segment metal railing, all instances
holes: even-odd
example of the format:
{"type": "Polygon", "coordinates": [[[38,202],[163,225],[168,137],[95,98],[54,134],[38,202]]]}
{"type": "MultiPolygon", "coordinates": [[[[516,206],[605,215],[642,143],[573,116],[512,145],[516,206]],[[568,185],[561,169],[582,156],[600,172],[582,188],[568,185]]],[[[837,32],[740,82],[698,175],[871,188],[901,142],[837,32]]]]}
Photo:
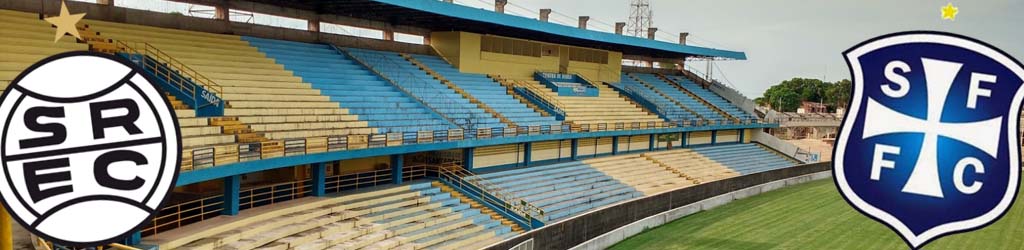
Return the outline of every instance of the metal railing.
{"type": "Polygon", "coordinates": [[[459,188],[463,194],[474,196],[478,201],[482,201],[501,209],[505,214],[515,214],[521,216],[525,221],[519,219],[513,216],[509,218],[517,221],[522,225],[527,225],[528,228],[532,229],[532,220],[536,219],[540,221],[545,221],[544,217],[545,213],[542,209],[522,199],[516,198],[498,186],[485,179],[480,177],[456,164],[447,164],[438,168],[438,177],[459,188]],[[478,192],[469,191],[474,190],[478,192]]]}
{"type": "Polygon", "coordinates": [[[208,91],[218,96],[223,96],[223,88],[212,80],[204,76],[178,60],[148,43],[144,42],[124,41],[119,40],[115,41],[118,52],[141,56],[136,63],[156,76],[167,80],[169,84],[175,86],[184,93],[189,95],[195,100],[199,100],[203,97],[197,96],[198,88],[204,88],[208,91]],[[176,74],[183,77],[175,77],[176,74]],[[177,72],[171,72],[172,69],[177,72]]]}
{"type": "Polygon", "coordinates": [[[704,120],[689,120],[662,122],[634,122],[600,123],[573,125],[562,125],[522,126],[515,128],[482,128],[471,130],[455,129],[445,130],[374,134],[299,138],[271,142],[276,143],[281,142],[285,149],[265,149],[261,143],[246,143],[227,146],[210,146],[183,150],[182,171],[190,171],[220,165],[259,160],[287,156],[303,155],[317,153],[419,144],[424,144],[467,140],[569,133],[647,129],[673,128],[715,125],[738,125],[777,124],[778,120],[767,120],[753,118],[739,121],[727,120],[708,121],[704,120]]]}
{"type": "Polygon", "coordinates": [[[84,248],[79,248],[64,246],[53,242],[49,242],[39,237],[34,235],[29,235],[32,242],[33,248],[37,250],[102,250],[106,249],[121,250],[141,250],[141,249],[121,244],[115,243],[110,244],[105,246],[100,246],[84,248]]]}
{"type": "MultiPolygon", "coordinates": [[[[399,60],[395,58],[402,58],[400,54],[396,53],[390,57],[387,52],[336,48],[346,54],[390,83],[401,91],[455,126],[465,129],[476,129],[481,127],[473,122],[480,119],[495,118],[485,111],[481,113],[471,112],[459,112],[471,115],[464,118],[454,118],[444,111],[463,110],[468,108],[445,95],[449,94],[460,95],[439,80],[433,81],[424,78],[433,78],[424,71],[417,69],[418,73],[424,73],[418,77],[408,70],[403,70],[397,65],[407,65],[415,67],[413,63],[404,59],[399,60]],[[422,91],[413,91],[418,88],[422,91]]],[[[470,104],[472,109],[478,106],[470,104]]]]}
{"type": "MultiPolygon", "coordinates": [[[[220,216],[224,208],[223,194],[219,194],[164,206],[157,214],[141,231],[143,236],[150,236],[220,216]]],[[[312,178],[250,187],[239,190],[239,210],[244,210],[302,198],[312,195],[312,178]]],[[[350,173],[343,173],[331,176],[325,178],[325,193],[336,193],[348,190],[371,187],[392,183],[392,177],[391,170],[387,169],[350,173]]],[[[412,165],[403,167],[403,181],[409,181],[427,177],[434,169],[426,165],[412,165]]]]}
{"type": "Polygon", "coordinates": [[[662,114],[666,118],[671,121],[684,121],[691,120],[696,123],[706,120],[699,115],[692,111],[687,109],[682,109],[684,107],[680,107],[680,109],[694,115],[698,119],[687,119],[681,115],[672,115],[665,109],[667,108],[657,102],[651,101],[655,98],[649,95],[640,89],[641,87],[625,85],[621,87],[626,93],[634,95],[641,98],[633,98],[636,99],[643,99],[641,100],[634,100],[640,102],[647,102],[654,108],[657,113],[662,114]]]}
{"type": "MultiPolygon", "coordinates": [[[[742,119],[741,117],[737,117],[723,109],[718,105],[705,98],[705,97],[695,91],[688,88],[681,83],[676,80],[663,76],[665,75],[655,74],[654,77],[670,85],[675,87],[695,100],[703,104],[712,110],[718,113],[722,116],[728,118],[732,118],[738,121],[742,119]]],[[[700,89],[704,91],[709,91],[704,89],[700,89]]],[[[727,104],[729,102],[726,100],[727,104]]]]}
{"type": "Polygon", "coordinates": [[[220,215],[223,208],[223,198],[221,194],[175,204],[171,205],[166,205],[158,211],[157,215],[153,217],[147,225],[143,227],[141,232],[143,236],[153,235],[165,231],[218,216],[220,215]]]}
{"type": "Polygon", "coordinates": [[[539,102],[540,105],[544,105],[549,107],[552,111],[563,117],[566,115],[564,111],[566,106],[558,100],[554,98],[546,98],[542,93],[546,90],[541,89],[537,86],[533,84],[524,81],[516,80],[507,80],[511,82],[514,89],[520,89],[519,93],[526,95],[535,100],[539,102]]]}

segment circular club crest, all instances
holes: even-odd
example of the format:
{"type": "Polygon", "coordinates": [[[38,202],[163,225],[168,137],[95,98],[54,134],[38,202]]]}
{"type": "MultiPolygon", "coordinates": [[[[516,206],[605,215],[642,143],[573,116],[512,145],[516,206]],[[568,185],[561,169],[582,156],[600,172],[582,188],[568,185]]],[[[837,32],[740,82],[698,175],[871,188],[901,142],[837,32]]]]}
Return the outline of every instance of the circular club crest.
{"type": "Polygon", "coordinates": [[[173,189],[180,161],[181,141],[176,116],[168,101],[149,78],[127,60],[110,55],[88,52],[68,52],[46,58],[25,70],[6,90],[0,100],[0,114],[6,119],[0,130],[0,161],[4,165],[0,175],[0,192],[5,206],[14,218],[36,235],[63,245],[84,247],[108,244],[123,239],[150,219],[173,189]]]}

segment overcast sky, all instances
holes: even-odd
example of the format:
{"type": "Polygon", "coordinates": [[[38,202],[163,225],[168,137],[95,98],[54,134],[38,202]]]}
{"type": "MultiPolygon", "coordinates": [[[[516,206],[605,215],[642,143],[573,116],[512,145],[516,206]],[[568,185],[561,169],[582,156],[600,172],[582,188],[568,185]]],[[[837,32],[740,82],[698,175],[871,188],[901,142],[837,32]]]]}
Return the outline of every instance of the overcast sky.
{"type": "MultiPolygon", "coordinates": [[[[994,45],[1019,59],[1024,57],[1024,0],[960,0],[956,1],[912,0],[852,0],[844,1],[770,0],[650,0],[654,13],[654,26],[660,29],[657,39],[678,42],[678,32],[691,32],[689,44],[747,52],[748,60],[716,62],[721,71],[715,70],[715,78],[725,80],[750,98],[757,98],[770,86],[794,77],[817,78],[832,81],[849,78],[848,69],[840,53],[863,40],[889,33],[912,30],[933,30],[946,31],[967,35],[994,45]],[[950,2],[960,9],[955,21],[942,20],[940,8],[950,2]]],[[[539,8],[553,8],[552,21],[575,26],[577,15],[591,15],[590,29],[612,32],[614,23],[628,19],[630,0],[508,0],[507,13],[536,18],[539,8]]],[[[147,0],[116,0],[118,5],[160,9],[188,13],[186,4],[147,0]]],[[[494,0],[455,0],[456,3],[492,10],[494,0]]],[[[283,22],[283,26],[306,27],[304,23],[283,22]]],[[[704,65],[694,64],[703,71],[704,65]]]]}
{"type": "MultiPolygon", "coordinates": [[[[954,32],[976,38],[998,47],[1019,59],[1024,57],[1024,0],[960,0],[951,2],[960,9],[955,21],[941,19],[940,8],[951,1],[900,0],[818,1],[794,0],[760,0],[738,1],[712,0],[651,0],[654,13],[654,25],[665,32],[658,37],[665,40],[676,40],[678,32],[691,32],[691,41],[700,45],[746,52],[748,60],[718,62],[719,66],[732,84],[750,98],[759,97],[769,86],[794,77],[826,78],[829,82],[850,77],[841,52],[862,41],[888,33],[912,30],[934,30],[954,32]]],[[[575,24],[576,16],[591,15],[591,26],[600,29],[611,29],[605,25],[627,20],[630,0],[587,0],[583,1],[551,0],[508,0],[515,5],[506,8],[523,15],[535,16],[536,9],[550,8],[569,17],[556,17],[563,23],[575,24]],[[594,24],[595,18],[605,23],[594,24]]],[[[492,0],[458,0],[459,3],[490,8],[492,0]]]]}

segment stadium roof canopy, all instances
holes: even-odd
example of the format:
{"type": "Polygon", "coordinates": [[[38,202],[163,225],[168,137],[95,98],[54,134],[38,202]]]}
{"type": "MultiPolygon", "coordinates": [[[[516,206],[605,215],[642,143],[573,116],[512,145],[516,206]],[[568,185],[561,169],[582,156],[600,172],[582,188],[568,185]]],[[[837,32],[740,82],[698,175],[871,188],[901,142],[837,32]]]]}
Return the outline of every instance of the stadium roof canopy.
{"type": "Polygon", "coordinates": [[[324,14],[332,14],[386,22],[399,25],[415,26],[437,31],[463,31],[527,39],[555,43],[619,51],[627,55],[637,55],[661,58],[680,58],[684,56],[696,56],[746,60],[745,53],[741,52],[685,45],[591,30],[586,30],[554,23],[546,22],[535,19],[506,14],[435,0],[250,0],[269,4],[313,11],[324,14]]]}

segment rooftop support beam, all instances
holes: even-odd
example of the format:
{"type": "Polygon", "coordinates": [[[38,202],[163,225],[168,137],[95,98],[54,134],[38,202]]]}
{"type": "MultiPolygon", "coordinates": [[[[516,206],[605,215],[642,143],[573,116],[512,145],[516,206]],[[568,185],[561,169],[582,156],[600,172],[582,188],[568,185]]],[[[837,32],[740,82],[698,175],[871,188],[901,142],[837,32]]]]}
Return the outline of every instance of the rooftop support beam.
{"type": "Polygon", "coordinates": [[[307,25],[307,30],[313,32],[320,32],[320,23],[319,18],[318,16],[307,20],[308,26],[307,25]]]}
{"type": "Polygon", "coordinates": [[[588,16],[579,16],[578,27],[578,28],[583,29],[587,29],[587,22],[589,21],[590,17],[588,16]]]}
{"type": "Polygon", "coordinates": [[[227,7],[222,5],[217,5],[219,6],[214,6],[214,19],[220,20],[229,21],[230,17],[229,7],[228,9],[227,7]]]}
{"type": "Polygon", "coordinates": [[[615,33],[621,35],[623,34],[624,26],[625,28],[626,24],[625,22],[616,22],[615,25],[615,33]]]}
{"type": "Polygon", "coordinates": [[[494,11],[495,12],[500,13],[504,13],[504,11],[505,5],[509,2],[506,0],[495,0],[494,11]]]}
{"type": "Polygon", "coordinates": [[[552,9],[540,9],[539,12],[539,20],[544,22],[548,22],[549,20],[550,15],[552,11],[552,9]]]}
{"type": "Polygon", "coordinates": [[[382,31],[383,33],[383,40],[390,41],[394,41],[395,37],[395,33],[394,31],[389,29],[386,29],[382,31]]]}
{"type": "Polygon", "coordinates": [[[228,10],[237,10],[293,18],[307,20],[311,20],[317,18],[319,22],[344,25],[379,30],[390,29],[396,32],[423,36],[429,34],[431,30],[418,27],[399,25],[393,25],[387,22],[362,19],[346,16],[342,16],[330,14],[320,14],[313,11],[299,9],[264,3],[242,0],[168,0],[175,2],[212,6],[216,9],[215,18],[225,20],[229,19],[229,14],[228,10]]]}

